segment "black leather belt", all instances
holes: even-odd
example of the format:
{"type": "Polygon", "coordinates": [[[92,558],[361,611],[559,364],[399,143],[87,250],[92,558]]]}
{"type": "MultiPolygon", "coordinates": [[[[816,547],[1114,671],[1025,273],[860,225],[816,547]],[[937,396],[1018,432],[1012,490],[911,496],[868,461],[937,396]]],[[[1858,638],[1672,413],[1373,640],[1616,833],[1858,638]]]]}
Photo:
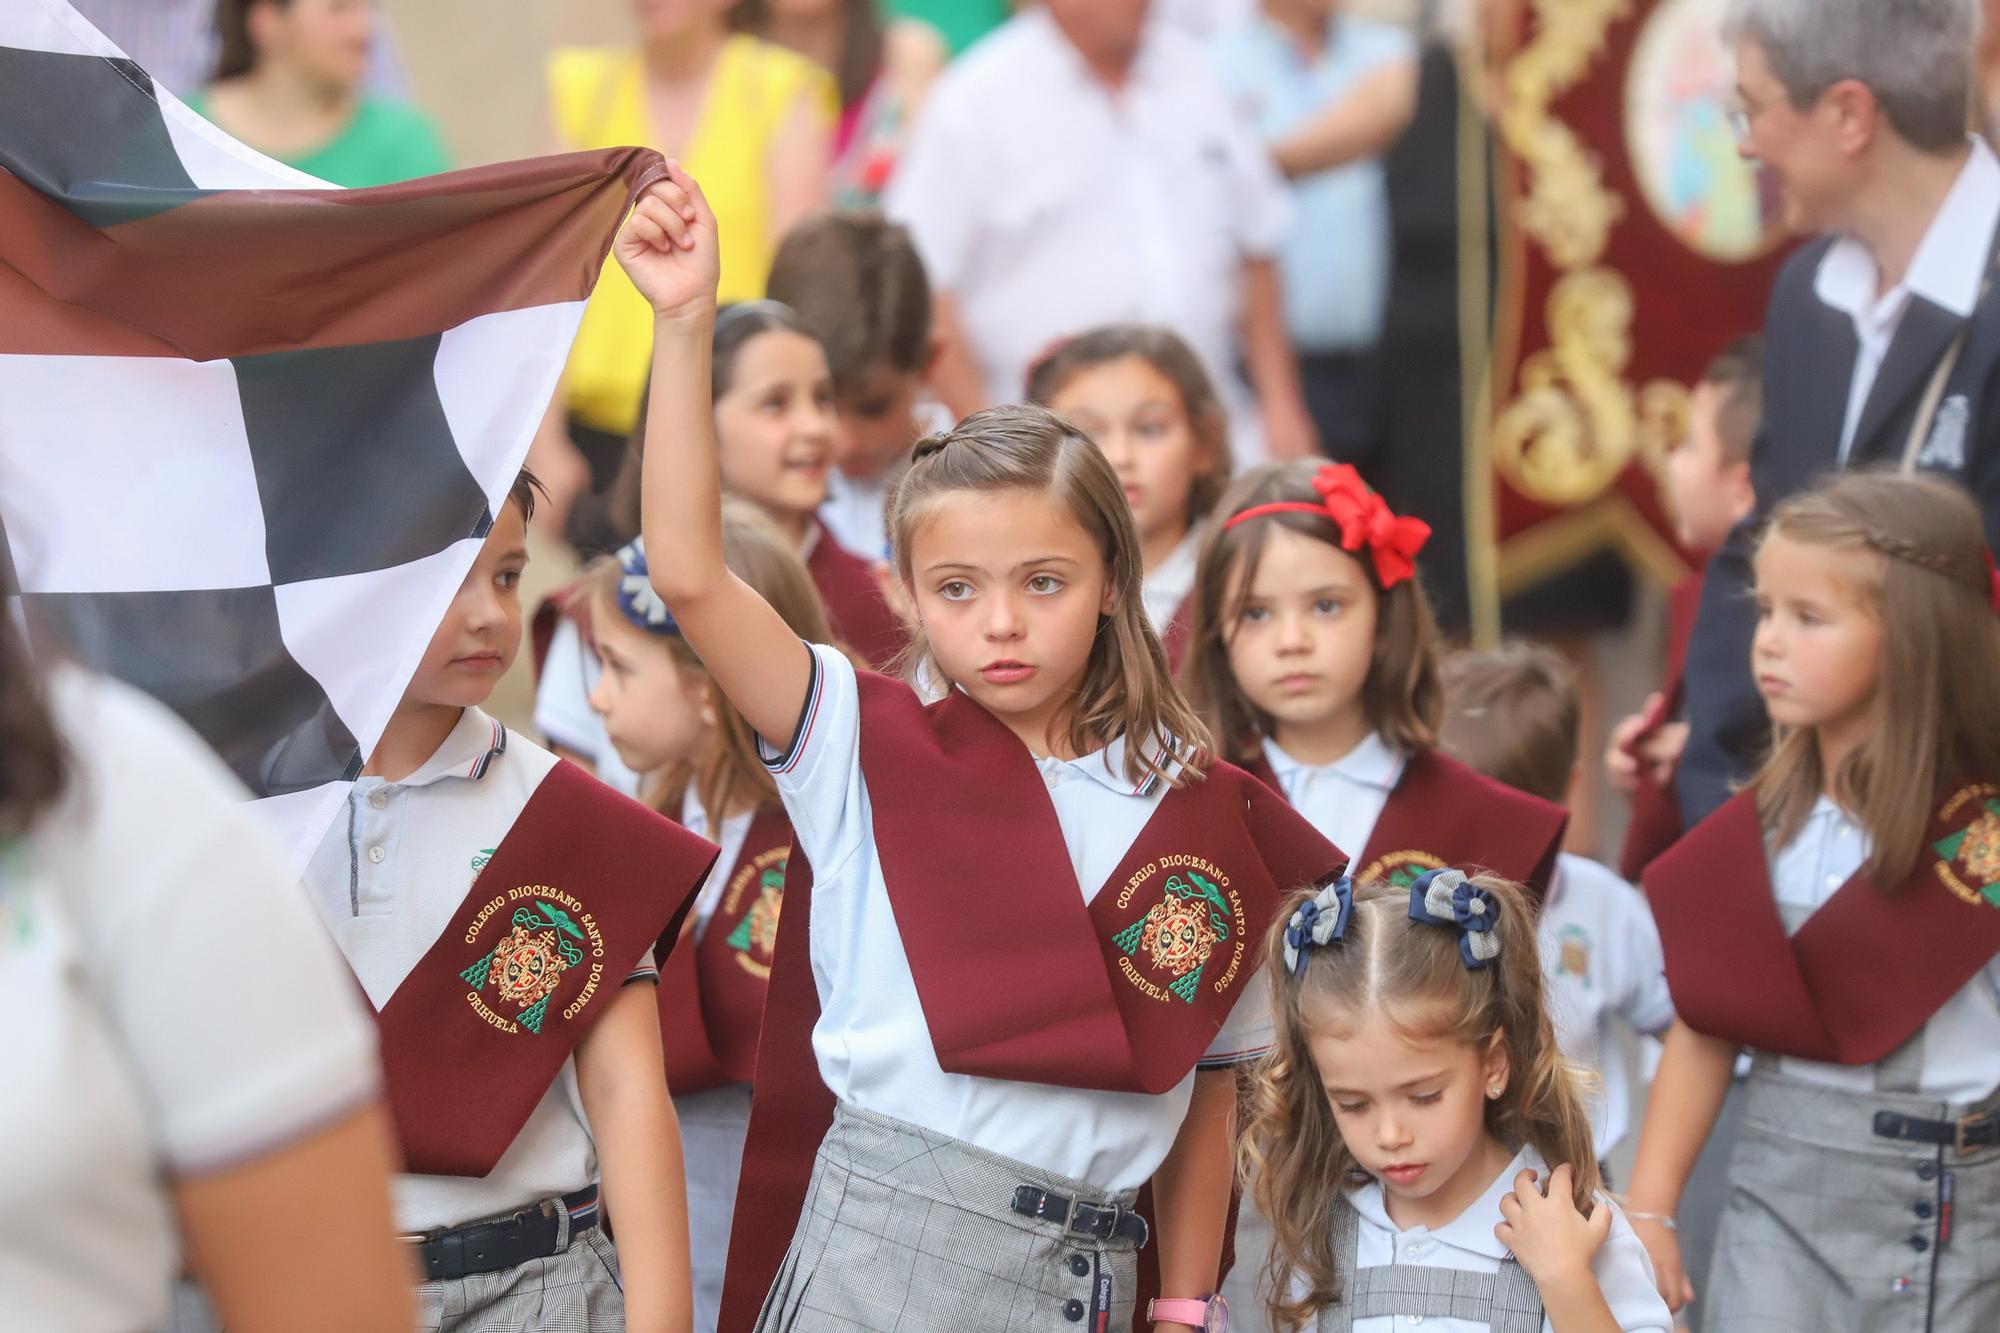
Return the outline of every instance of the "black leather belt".
{"type": "Polygon", "coordinates": [[[400,1237],[418,1251],[424,1280],[451,1280],[473,1275],[504,1271],[537,1259],[548,1258],[560,1252],[561,1213],[569,1215],[568,1236],[572,1238],[598,1224],[598,1187],[592,1187],[501,1218],[459,1227],[400,1237]]]}
{"type": "Polygon", "coordinates": [[[1062,1225],[1066,1233],[1088,1237],[1101,1242],[1116,1239],[1130,1240],[1138,1247],[1144,1247],[1150,1237],[1146,1220],[1133,1211],[1116,1204],[1094,1204],[1027,1185],[1016,1188],[1011,1207],[1016,1214],[1056,1222],[1062,1225]]]}
{"type": "Polygon", "coordinates": [[[1874,1135],[1894,1140],[1949,1146],[1962,1155],[1978,1149],[2000,1145],[2000,1110],[1964,1116],[1954,1120],[1936,1120],[1913,1117],[1885,1111],[1873,1116],[1874,1135]]]}

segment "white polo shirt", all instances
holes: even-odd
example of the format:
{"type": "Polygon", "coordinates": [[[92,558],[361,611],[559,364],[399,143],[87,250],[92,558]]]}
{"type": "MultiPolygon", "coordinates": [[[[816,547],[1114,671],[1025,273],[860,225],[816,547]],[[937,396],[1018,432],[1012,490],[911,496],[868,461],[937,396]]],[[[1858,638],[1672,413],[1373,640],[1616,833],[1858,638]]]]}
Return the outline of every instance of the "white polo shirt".
{"type": "Polygon", "coordinates": [[[1651,912],[1638,890],[1605,867],[1585,857],[1562,852],[1537,927],[1550,1011],[1559,1045],[1570,1062],[1597,1072],[1603,1083],[1585,1094],[1598,1156],[1604,1160],[1628,1132],[1630,1120],[1630,1076],[1622,1044],[1611,1030],[1614,1019],[1623,1021],[1638,1035],[1656,1035],[1671,1025],[1674,1014],[1664,972],[1662,946],[1651,912]]]}
{"type": "MultiPolygon", "coordinates": [[[[1549,1168],[1534,1148],[1523,1148],[1477,1200],[1443,1227],[1401,1229],[1389,1218],[1380,1181],[1373,1180],[1345,1195],[1360,1219],[1357,1253],[1357,1268],[1402,1264],[1496,1274],[1510,1251],[1494,1237],[1494,1228],[1504,1220],[1500,1205],[1521,1169],[1535,1170],[1545,1183],[1549,1168]]],[[[1612,1229],[1592,1263],[1594,1276],[1622,1333],[1670,1333],[1674,1320],[1657,1290],[1650,1258],[1620,1208],[1600,1193],[1595,1206],[1612,1209],[1612,1229]]],[[[1377,1316],[1353,1321],[1354,1333],[1396,1333],[1419,1324],[1434,1333],[1486,1333],[1488,1323],[1461,1319],[1377,1316]]],[[[1543,1333],[1552,1333],[1551,1323],[1544,1317],[1543,1333]]]]}
{"type": "Polygon", "coordinates": [[[1232,107],[1199,41],[1170,25],[1150,24],[1126,84],[1114,92],[1099,80],[1045,11],[1032,8],[996,30],[945,71],[925,101],[885,202],[890,215],[908,227],[935,287],[951,296],[990,402],[1018,401],[1031,363],[1058,339],[1107,323],[1163,324],[1188,340],[1225,398],[1237,461],[1246,466],[1265,456],[1249,394],[1237,371],[1244,263],[1274,257],[1289,232],[1292,205],[1266,150],[1232,107]]]}
{"type": "Polygon", "coordinates": [[[690,832],[716,843],[720,849],[716,861],[697,894],[691,914],[693,919],[692,941],[699,941],[726,887],[731,872],[741,854],[755,812],[749,811],[726,817],[714,831],[691,783],[683,797],[679,822],[690,832]]]}
{"type": "Polygon", "coordinates": [[[1873,253],[1851,235],[1838,238],[1824,254],[1815,275],[1816,296],[1825,304],[1850,316],[1858,342],[1839,451],[1841,465],[1847,463],[1867,400],[1913,295],[1920,296],[1963,320],[1970,316],[1978,302],[1995,227],[2000,224],[2000,162],[1982,138],[1970,137],[1971,154],[1913,254],[1902,282],[1877,297],[1880,275],[1873,253]]]}
{"type": "Polygon", "coordinates": [[[1158,566],[1143,579],[1142,598],[1145,611],[1156,633],[1164,635],[1181,607],[1192,593],[1197,571],[1199,553],[1205,530],[1204,526],[1196,525],[1158,566]]]}
{"type": "Polygon", "coordinates": [[[1307,765],[1291,757],[1271,739],[1264,740],[1263,751],[1288,801],[1320,832],[1360,866],[1374,828],[1407,763],[1405,754],[1377,733],[1371,733],[1357,747],[1330,765],[1307,765]]]}
{"type": "MultiPolygon", "coordinates": [[[[859,763],[858,693],[854,667],[839,650],[813,646],[816,666],[804,731],[789,754],[771,762],[800,847],[815,868],[809,948],[822,1012],[812,1039],[821,1078],[837,1098],[971,1143],[986,1150],[1112,1191],[1136,1189],[1151,1177],[1172,1146],[1191,1099],[1194,1073],[1163,1095],[1095,1091],[946,1073],[939,1065],[876,853],[871,799],[859,763]]],[[[1037,759],[1085,900],[1094,900],[1168,790],[1157,780],[1136,789],[1123,775],[1123,742],[1076,760],[1037,759]]],[[[1265,990],[1248,985],[1202,1061],[1219,1067],[1255,1057],[1270,1046],[1271,1029],[1265,990]]],[[[1009,830],[995,828],[996,847],[1009,830]]]]}
{"type": "MultiPolygon", "coordinates": [[[[558,758],[514,734],[478,708],[469,708],[429,761],[400,783],[364,776],[356,784],[309,863],[304,882],[309,896],[378,1012],[435,942],[465,898],[476,872],[484,866],[558,758]]],[[[597,1179],[597,1161],[571,1057],[492,1172],[481,1178],[403,1174],[395,1181],[397,1230],[415,1232],[488,1218],[582,1189],[597,1179]]],[[[630,979],[657,979],[649,949],[630,979]]]]}
{"type": "Polygon", "coordinates": [[[248,795],[200,741],[160,705],[123,685],[73,669],[57,669],[49,680],[52,711],[71,758],[68,791],[25,839],[0,848],[0,1012],[7,1016],[0,1075],[0,1140],[10,1147],[0,1178],[0,1329],[153,1329],[167,1322],[181,1249],[173,1208],[172,1180],[242,1165],[282,1151],[369,1103],[379,1092],[374,1026],[260,816],[245,807],[248,795]]]}
{"type": "MultiPolygon", "coordinates": [[[[2000,963],[1998,959],[1979,972],[1924,1025],[1918,1038],[1923,1044],[1920,1094],[1959,1105],[1980,1101],[2000,1085],[2000,963]]],[[[1771,881],[1779,904],[1818,909],[1866,862],[1872,841],[1829,797],[1820,797],[1799,833],[1789,844],[1771,853],[1771,881]]],[[[1787,1056],[1779,1059],[1780,1072],[1788,1077],[1833,1088],[1867,1092],[1874,1087],[1875,1066],[1850,1066],[1810,1061],[1787,1056]]]]}
{"type": "Polygon", "coordinates": [[[548,741],[590,759],[599,778],[626,796],[639,796],[643,778],[626,766],[611,743],[600,715],[591,707],[588,700],[603,667],[586,643],[575,621],[567,616],[559,617],[537,684],[533,722],[548,741]]]}

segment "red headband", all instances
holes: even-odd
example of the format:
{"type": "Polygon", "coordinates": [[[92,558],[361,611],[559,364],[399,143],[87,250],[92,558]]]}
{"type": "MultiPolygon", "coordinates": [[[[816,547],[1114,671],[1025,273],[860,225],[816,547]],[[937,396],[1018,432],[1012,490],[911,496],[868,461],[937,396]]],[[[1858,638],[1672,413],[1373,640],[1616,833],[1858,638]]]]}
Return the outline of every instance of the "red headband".
{"type": "Polygon", "coordinates": [[[1223,526],[1227,531],[1253,519],[1283,513],[1304,513],[1329,518],[1341,533],[1341,548],[1351,554],[1368,545],[1377,577],[1385,592],[1415,574],[1414,560],[1432,533],[1430,525],[1417,518],[1396,516],[1350,464],[1328,464],[1321,467],[1313,479],[1313,486],[1323,498],[1321,504],[1292,501],[1259,505],[1232,515],[1223,526]]]}

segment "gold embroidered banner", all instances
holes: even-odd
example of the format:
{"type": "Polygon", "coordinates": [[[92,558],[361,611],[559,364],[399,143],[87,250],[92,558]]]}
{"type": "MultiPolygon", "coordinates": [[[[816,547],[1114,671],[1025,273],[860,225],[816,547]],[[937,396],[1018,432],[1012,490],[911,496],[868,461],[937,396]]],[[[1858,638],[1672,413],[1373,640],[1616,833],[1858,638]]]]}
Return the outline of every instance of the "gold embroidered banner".
{"type": "Polygon", "coordinates": [[[1686,569],[1660,501],[1658,478],[1667,451],[1686,432],[1690,384],[1730,338],[1757,330],[1784,245],[1775,180],[1739,157],[1731,120],[1734,62],[1720,35],[1725,0],[1513,0],[1489,11],[1503,56],[1492,66],[1499,263],[1492,347],[1477,446],[1488,462],[1497,549],[1480,590],[1488,601],[1529,588],[1601,550],[1615,549],[1642,572],[1667,581],[1686,569]]]}

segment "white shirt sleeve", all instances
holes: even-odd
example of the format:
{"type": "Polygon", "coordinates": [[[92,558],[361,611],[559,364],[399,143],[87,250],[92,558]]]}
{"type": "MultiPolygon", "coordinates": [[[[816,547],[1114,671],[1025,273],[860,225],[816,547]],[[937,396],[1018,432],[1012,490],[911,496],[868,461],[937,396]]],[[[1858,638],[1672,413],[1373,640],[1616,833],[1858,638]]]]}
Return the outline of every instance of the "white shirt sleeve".
{"type": "MultiPolygon", "coordinates": [[[[1610,1200],[1598,1194],[1597,1206],[1614,1208],[1613,1229],[1593,1260],[1593,1272],[1605,1301],[1622,1333],[1671,1333],[1675,1321],[1658,1291],[1651,1260],[1629,1222],[1610,1200]]],[[[1545,1317],[1544,1331],[1552,1329],[1545,1317]]]]}
{"type": "Polygon", "coordinates": [[[67,884],[87,906],[87,953],[108,1027],[123,1046],[167,1164],[178,1173],[193,1173],[256,1159],[324,1126],[373,1099],[379,1089],[374,1030],[362,993],[243,790],[205,747],[157,704],[109,682],[90,682],[62,717],[80,761],[67,884]]]}
{"type": "Polygon", "coordinates": [[[871,838],[859,759],[858,687],[854,666],[839,649],[826,645],[809,645],[813,658],[812,678],[797,727],[784,753],[775,755],[759,743],[776,782],[799,846],[814,868],[816,882],[821,883],[871,838]]]}
{"type": "Polygon", "coordinates": [[[1260,970],[1252,970],[1243,980],[1245,984],[1230,1014],[1197,1064],[1198,1069],[1215,1069],[1231,1067],[1257,1059],[1267,1052],[1275,1041],[1274,1024],[1270,1008],[1268,987],[1260,970]]]}
{"type": "Polygon", "coordinates": [[[1656,1035],[1668,1029],[1675,1016],[1664,969],[1663,950],[1655,921],[1640,891],[1620,881],[1620,890],[1611,899],[1616,905],[1611,914],[1616,942],[1612,957],[1619,973],[1610,979],[1617,999],[1615,1009],[1639,1034],[1656,1035]]]}

